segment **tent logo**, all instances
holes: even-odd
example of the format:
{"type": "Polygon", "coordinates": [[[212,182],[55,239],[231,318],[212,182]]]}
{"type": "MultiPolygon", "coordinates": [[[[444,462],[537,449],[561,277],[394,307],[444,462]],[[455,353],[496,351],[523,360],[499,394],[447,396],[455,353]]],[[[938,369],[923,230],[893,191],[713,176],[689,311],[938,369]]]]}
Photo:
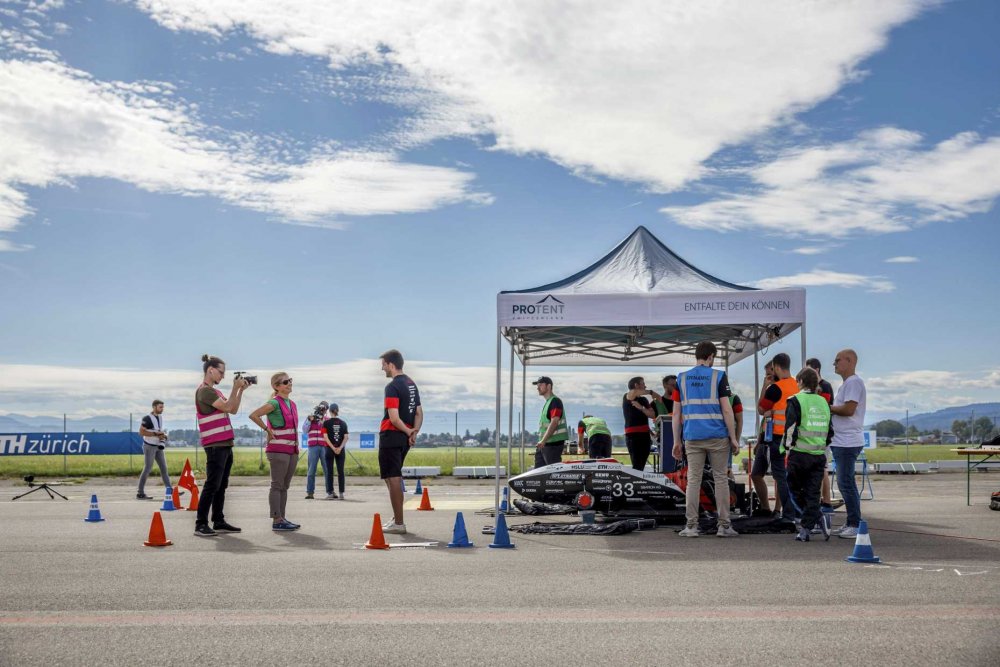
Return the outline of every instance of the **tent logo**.
{"type": "Polygon", "coordinates": [[[563,302],[550,294],[533,304],[514,304],[511,306],[512,310],[512,315],[517,319],[523,318],[544,319],[562,319],[565,306],[563,302]]]}

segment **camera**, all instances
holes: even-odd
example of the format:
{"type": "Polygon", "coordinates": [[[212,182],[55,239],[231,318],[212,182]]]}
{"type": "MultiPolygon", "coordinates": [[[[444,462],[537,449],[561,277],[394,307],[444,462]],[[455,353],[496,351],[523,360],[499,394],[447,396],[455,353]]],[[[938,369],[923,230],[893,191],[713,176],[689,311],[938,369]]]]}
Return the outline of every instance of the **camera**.
{"type": "Polygon", "coordinates": [[[329,406],[327,402],[322,401],[315,406],[312,416],[315,419],[322,419],[325,415],[328,410],[329,406]]]}
{"type": "Polygon", "coordinates": [[[247,375],[245,371],[238,371],[234,373],[234,380],[244,379],[249,385],[255,385],[259,382],[257,376],[253,375],[247,375]]]}

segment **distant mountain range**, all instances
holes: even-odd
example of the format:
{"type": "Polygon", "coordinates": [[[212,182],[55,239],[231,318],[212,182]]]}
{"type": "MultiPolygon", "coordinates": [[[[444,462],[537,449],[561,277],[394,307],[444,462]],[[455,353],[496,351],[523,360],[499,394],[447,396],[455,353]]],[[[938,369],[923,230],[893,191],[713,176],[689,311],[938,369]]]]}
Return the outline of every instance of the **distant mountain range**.
{"type": "MultiPolygon", "coordinates": [[[[974,415],[976,419],[984,416],[994,418],[1000,423],[1000,402],[991,402],[944,408],[935,412],[909,415],[909,425],[920,431],[930,431],[936,429],[950,432],[953,421],[958,420],[968,421],[974,415]]],[[[889,417],[905,424],[906,420],[905,415],[889,417]]]]}

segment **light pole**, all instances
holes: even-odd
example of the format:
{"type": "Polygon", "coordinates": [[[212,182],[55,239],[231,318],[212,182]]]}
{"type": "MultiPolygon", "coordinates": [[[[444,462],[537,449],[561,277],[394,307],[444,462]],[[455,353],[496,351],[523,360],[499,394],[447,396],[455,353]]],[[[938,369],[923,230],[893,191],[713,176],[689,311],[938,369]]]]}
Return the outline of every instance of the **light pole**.
{"type": "Polygon", "coordinates": [[[907,407],[906,412],[906,428],[905,439],[906,457],[906,461],[909,462],[909,428],[908,413],[909,411],[907,407]]]}

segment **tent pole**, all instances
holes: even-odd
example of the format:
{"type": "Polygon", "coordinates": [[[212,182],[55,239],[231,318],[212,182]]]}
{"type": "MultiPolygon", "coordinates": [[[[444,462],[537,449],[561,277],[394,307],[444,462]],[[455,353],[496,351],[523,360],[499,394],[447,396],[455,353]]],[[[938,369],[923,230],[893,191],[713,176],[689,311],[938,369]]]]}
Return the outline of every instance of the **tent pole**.
{"type": "Polygon", "coordinates": [[[521,418],[520,453],[520,471],[522,474],[525,470],[525,451],[526,401],[526,364],[522,358],[522,395],[521,418]]]}
{"type": "Polygon", "coordinates": [[[507,463],[507,474],[509,478],[512,469],[513,437],[513,414],[514,410],[513,406],[514,396],[514,343],[511,339],[510,344],[509,379],[509,395],[508,434],[507,463]]]}
{"type": "MultiPolygon", "coordinates": [[[[759,347],[759,333],[756,324],[753,328],[754,348],[754,404],[755,424],[754,435],[748,442],[748,456],[747,483],[748,497],[752,497],[754,491],[754,487],[751,478],[754,456],[754,448],[760,429],[760,417],[758,408],[760,396],[759,347]]],[[[752,501],[749,508],[752,510],[752,501]]]]}
{"type": "Polygon", "coordinates": [[[807,354],[806,331],[806,325],[805,321],[802,321],[800,329],[801,353],[801,368],[804,368],[806,365],[807,354]]]}
{"type": "Polygon", "coordinates": [[[500,433],[501,411],[501,358],[501,344],[502,338],[500,326],[498,324],[496,347],[496,378],[495,411],[495,510],[499,513],[500,499],[500,433]]]}

